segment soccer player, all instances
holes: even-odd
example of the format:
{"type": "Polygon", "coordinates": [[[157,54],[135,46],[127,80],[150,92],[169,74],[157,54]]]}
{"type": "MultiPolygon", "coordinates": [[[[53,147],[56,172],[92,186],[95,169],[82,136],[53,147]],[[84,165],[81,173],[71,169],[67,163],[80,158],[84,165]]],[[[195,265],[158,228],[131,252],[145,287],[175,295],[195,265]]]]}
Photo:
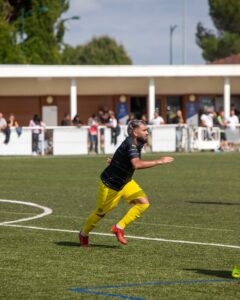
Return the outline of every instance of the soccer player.
{"type": "Polygon", "coordinates": [[[109,165],[104,170],[101,175],[101,179],[99,185],[96,208],[88,218],[79,234],[80,245],[86,247],[89,245],[89,234],[100,220],[119,203],[120,199],[124,198],[127,203],[133,205],[122,219],[118,223],[113,226],[111,231],[115,234],[118,240],[121,244],[126,245],[127,241],[124,236],[124,228],[138,218],[149,206],[149,201],[147,196],[141,188],[132,178],[133,174],[136,169],[143,169],[173,162],[173,157],[163,157],[159,159],[146,161],[141,159],[141,151],[144,145],[147,141],[148,133],[147,127],[144,121],[140,120],[132,120],[128,125],[127,131],[129,136],[120,144],[113,157],[108,160],[109,165]]]}

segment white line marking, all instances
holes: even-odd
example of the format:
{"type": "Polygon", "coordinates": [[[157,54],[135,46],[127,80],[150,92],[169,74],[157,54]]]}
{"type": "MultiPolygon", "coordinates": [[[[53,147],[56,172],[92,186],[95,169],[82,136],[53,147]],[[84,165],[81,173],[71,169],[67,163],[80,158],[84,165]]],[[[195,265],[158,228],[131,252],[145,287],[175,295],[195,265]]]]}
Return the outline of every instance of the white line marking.
{"type": "MultiPolygon", "coordinates": [[[[12,225],[12,223],[16,223],[26,221],[32,220],[36,219],[41,218],[52,213],[52,209],[33,203],[13,200],[6,200],[0,199],[0,202],[4,202],[17,204],[21,204],[36,207],[42,209],[44,212],[35,216],[16,220],[14,221],[9,221],[0,223],[0,226],[16,227],[21,228],[25,228],[37,230],[51,231],[60,232],[77,233],[80,231],[72,230],[60,229],[48,228],[31,226],[17,225],[16,224],[12,225]]],[[[214,243],[195,242],[193,241],[174,240],[170,240],[159,238],[155,238],[136,236],[126,236],[126,238],[142,240],[156,241],[161,242],[176,243],[187,244],[200,245],[218,247],[240,249],[240,246],[214,243]]],[[[111,237],[115,235],[107,233],[92,232],[91,235],[109,236],[111,237]]]]}
{"type": "Polygon", "coordinates": [[[43,213],[30,217],[18,219],[19,220],[9,221],[8,221],[0,223],[0,225],[10,224],[15,223],[28,221],[36,219],[41,218],[50,214],[52,214],[53,211],[50,208],[36,204],[31,202],[27,202],[14,200],[10,200],[0,199],[0,202],[10,203],[17,204],[25,205],[35,207],[43,210],[43,213]]]}
{"type": "MultiPolygon", "coordinates": [[[[240,246],[235,245],[231,245],[215,243],[196,242],[192,241],[176,240],[171,240],[159,238],[154,238],[138,236],[134,236],[126,235],[125,237],[127,238],[140,240],[144,240],[161,242],[174,243],[187,244],[200,245],[216,247],[231,248],[236,249],[240,249],[240,246]]],[[[48,228],[31,226],[17,225],[0,224],[1,225],[11,227],[27,228],[30,229],[48,231],[62,232],[71,233],[79,233],[79,231],[75,230],[68,230],[55,228],[48,228]]],[[[109,233],[91,232],[91,235],[96,235],[113,237],[114,235],[109,233]]]]}

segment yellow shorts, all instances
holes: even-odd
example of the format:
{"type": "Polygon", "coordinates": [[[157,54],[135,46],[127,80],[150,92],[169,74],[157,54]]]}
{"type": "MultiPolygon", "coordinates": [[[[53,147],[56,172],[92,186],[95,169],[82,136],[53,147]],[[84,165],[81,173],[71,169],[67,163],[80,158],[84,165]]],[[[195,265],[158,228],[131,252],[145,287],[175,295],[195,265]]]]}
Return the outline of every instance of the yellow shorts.
{"type": "Polygon", "coordinates": [[[97,213],[103,215],[110,211],[112,209],[117,206],[121,198],[125,198],[123,199],[129,204],[134,200],[144,197],[148,197],[147,196],[138,184],[133,180],[132,180],[126,184],[122,190],[118,191],[116,191],[108,187],[100,180],[97,198],[97,213]]]}

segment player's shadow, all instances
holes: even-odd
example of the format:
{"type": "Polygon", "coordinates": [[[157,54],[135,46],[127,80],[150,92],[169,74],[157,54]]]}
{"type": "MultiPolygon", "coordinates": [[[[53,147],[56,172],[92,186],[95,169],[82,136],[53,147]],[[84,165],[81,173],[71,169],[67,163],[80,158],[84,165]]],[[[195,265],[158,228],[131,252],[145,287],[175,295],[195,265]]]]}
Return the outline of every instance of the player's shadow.
{"type": "MultiPolygon", "coordinates": [[[[59,246],[74,247],[78,247],[78,248],[80,247],[79,242],[64,241],[60,241],[58,242],[54,242],[55,244],[59,246]]],[[[111,249],[116,248],[121,248],[120,246],[116,245],[112,245],[96,244],[91,244],[90,247],[93,248],[107,248],[111,249]]]]}
{"type": "Polygon", "coordinates": [[[210,276],[214,276],[222,278],[232,278],[231,271],[220,270],[216,270],[200,269],[183,269],[186,271],[190,271],[195,273],[202,274],[210,276]]]}
{"type": "Polygon", "coordinates": [[[198,204],[216,205],[222,205],[231,206],[240,205],[240,203],[227,202],[223,202],[207,201],[185,201],[185,203],[198,204]]]}

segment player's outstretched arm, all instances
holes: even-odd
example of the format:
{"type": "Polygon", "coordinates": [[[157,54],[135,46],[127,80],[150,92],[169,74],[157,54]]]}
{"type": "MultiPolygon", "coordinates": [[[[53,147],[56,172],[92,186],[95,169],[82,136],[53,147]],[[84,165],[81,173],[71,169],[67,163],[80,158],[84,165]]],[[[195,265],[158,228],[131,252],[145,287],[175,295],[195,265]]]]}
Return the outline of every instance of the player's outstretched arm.
{"type": "Polygon", "coordinates": [[[156,160],[152,160],[146,161],[142,160],[139,158],[133,158],[131,161],[132,164],[134,169],[139,169],[150,168],[158,165],[167,164],[173,162],[174,158],[170,157],[163,157],[161,158],[156,160]]]}

